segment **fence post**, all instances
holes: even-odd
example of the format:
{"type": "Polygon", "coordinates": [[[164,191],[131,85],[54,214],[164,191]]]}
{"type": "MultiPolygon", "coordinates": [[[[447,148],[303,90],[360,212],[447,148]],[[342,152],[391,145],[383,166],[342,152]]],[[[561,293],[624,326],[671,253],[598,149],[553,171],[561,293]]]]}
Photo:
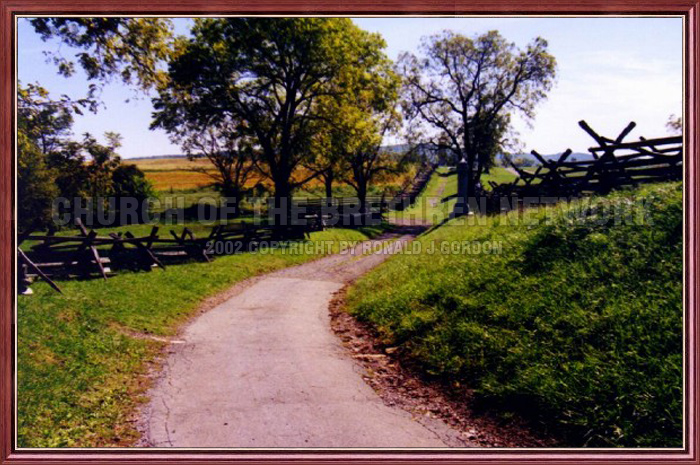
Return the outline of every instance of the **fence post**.
{"type": "Polygon", "coordinates": [[[456,168],[458,180],[457,181],[458,186],[457,199],[452,216],[455,217],[465,215],[469,213],[468,198],[468,161],[463,157],[457,164],[456,168]]]}

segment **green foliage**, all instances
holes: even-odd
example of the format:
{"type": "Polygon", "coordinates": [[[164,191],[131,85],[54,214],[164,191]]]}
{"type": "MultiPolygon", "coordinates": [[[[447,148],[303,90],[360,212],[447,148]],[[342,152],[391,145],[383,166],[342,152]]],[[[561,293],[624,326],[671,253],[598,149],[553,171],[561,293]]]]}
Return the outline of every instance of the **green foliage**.
{"type": "Polygon", "coordinates": [[[146,179],[145,175],[136,165],[130,164],[121,164],[114,169],[112,176],[112,186],[115,197],[132,197],[140,202],[155,197],[155,192],[150,182],[146,179]]]}
{"type": "Polygon", "coordinates": [[[87,154],[90,158],[90,162],[85,166],[87,173],[87,184],[86,189],[89,196],[95,198],[101,196],[112,196],[114,192],[112,178],[113,173],[122,161],[116,152],[116,150],[120,145],[120,136],[113,133],[104,133],[109,143],[106,145],[101,145],[91,134],[85,133],[81,147],[87,154]]]}
{"type": "MultiPolygon", "coordinates": [[[[104,82],[116,77],[128,84],[136,84],[146,89],[162,81],[163,75],[158,69],[158,64],[169,57],[171,52],[172,23],[169,19],[150,18],[93,17],[89,18],[45,17],[30,19],[31,24],[44,41],[54,38],[71,47],[81,51],[75,54],[75,58],[87,75],[88,80],[99,80],[104,82]]],[[[57,52],[53,56],[53,60],[61,74],[69,78],[75,72],[75,62],[64,57],[57,52]]]]}
{"type": "Polygon", "coordinates": [[[140,201],[153,194],[153,189],[141,171],[135,166],[123,167],[116,151],[121,144],[121,137],[116,133],[106,132],[107,145],[100,144],[91,134],[85,134],[80,142],[72,140],[73,113],[80,112],[80,108],[89,108],[94,103],[89,100],[73,101],[64,96],[59,100],[52,100],[45,89],[35,84],[18,87],[18,170],[19,226],[21,230],[46,228],[51,222],[52,201],[59,196],[68,199],[96,197],[134,197],[140,201]]]}
{"type": "MultiPolygon", "coordinates": [[[[139,436],[132,418],[147,385],[145,380],[150,364],[163,347],[163,343],[151,337],[172,337],[184,322],[193,315],[202,300],[246,278],[304,262],[319,256],[311,254],[284,254],[282,248],[267,254],[242,254],[219,257],[211,263],[193,263],[169,266],[167,271],[157,270],[147,273],[123,272],[107,280],[72,280],[60,282],[64,294],[58,294],[42,282],[33,283],[34,296],[18,296],[18,443],[20,447],[76,447],[132,445],[139,436]]],[[[335,229],[312,233],[312,241],[335,241],[337,253],[340,240],[363,240],[380,229],[364,231],[335,229]]],[[[137,232],[132,225],[127,230],[137,232]]]]}
{"type": "Polygon", "coordinates": [[[320,170],[327,179],[328,171],[332,171],[332,176],[353,187],[363,209],[370,185],[392,174],[398,174],[407,165],[396,154],[382,151],[381,146],[386,135],[396,132],[400,125],[400,115],[397,108],[399,95],[400,79],[393,69],[393,64],[377,46],[374,52],[363,57],[363,67],[349,66],[343,69],[338,79],[333,82],[334,92],[320,100],[321,114],[312,149],[318,154],[314,161],[321,164],[320,170]]]}
{"type": "Polygon", "coordinates": [[[396,256],[360,280],[349,294],[349,309],[357,316],[374,324],[387,344],[398,345],[429,374],[459,381],[475,390],[478,399],[505,412],[516,411],[545,426],[570,446],[680,447],[682,443],[683,276],[682,211],[682,186],[677,183],[656,185],[563,206],[471,219],[474,224],[461,225],[454,221],[420,238],[424,254],[396,256]],[[432,241],[502,242],[502,253],[425,253],[432,241]],[[529,224],[515,223],[529,216],[529,224]]]}
{"type": "Polygon", "coordinates": [[[20,200],[17,204],[18,230],[25,231],[40,228],[51,221],[51,205],[58,192],[57,186],[54,184],[55,174],[46,164],[45,158],[37,146],[27,137],[26,133],[19,131],[17,140],[18,151],[21,155],[18,160],[17,173],[17,195],[20,200]]]}
{"type": "Polygon", "coordinates": [[[19,83],[18,88],[17,136],[18,166],[18,223],[20,230],[34,229],[44,227],[50,222],[52,202],[54,198],[62,192],[63,183],[56,181],[64,176],[74,174],[70,171],[65,171],[55,161],[70,143],[71,128],[73,121],[72,113],[90,106],[91,102],[85,100],[73,101],[64,96],[59,100],[52,100],[45,89],[35,84],[24,86],[19,83]]]}

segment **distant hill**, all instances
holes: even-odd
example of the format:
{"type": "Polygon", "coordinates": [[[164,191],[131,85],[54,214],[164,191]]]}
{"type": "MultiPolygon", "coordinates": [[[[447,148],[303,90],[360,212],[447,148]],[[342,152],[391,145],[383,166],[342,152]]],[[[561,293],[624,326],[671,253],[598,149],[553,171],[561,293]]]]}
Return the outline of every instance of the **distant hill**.
{"type": "MultiPolygon", "coordinates": [[[[593,158],[592,154],[585,152],[574,152],[567,157],[567,161],[583,161],[592,160],[593,158]]],[[[534,165],[538,165],[541,163],[534,156],[529,153],[514,154],[513,157],[514,158],[520,157],[532,161],[534,165]]],[[[551,160],[558,160],[561,155],[560,152],[556,154],[541,154],[544,159],[551,160]]],[[[501,162],[505,161],[502,155],[498,157],[501,162]]]]}
{"type": "MultiPolygon", "coordinates": [[[[188,156],[184,154],[174,154],[170,155],[160,155],[146,156],[136,157],[124,158],[124,160],[135,161],[140,160],[144,160],[167,159],[172,159],[185,158],[188,156]]],[[[196,159],[202,156],[195,156],[196,159]]]]}

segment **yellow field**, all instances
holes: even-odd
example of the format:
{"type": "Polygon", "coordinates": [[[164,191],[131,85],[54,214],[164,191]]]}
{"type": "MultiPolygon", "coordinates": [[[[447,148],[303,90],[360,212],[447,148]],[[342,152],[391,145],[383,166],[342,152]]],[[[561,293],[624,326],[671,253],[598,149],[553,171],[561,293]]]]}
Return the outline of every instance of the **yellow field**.
{"type": "Polygon", "coordinates": [[[146,177],[154,186],[157,191],[181,190],[196,189],[208,186],[213,183],[213,179],[205,173],[192,171],[194,169],[204,169],[208,172],[214,173],[211,163],[207,159],[201,158],[190,161],[186,158],[164,158],[160,159],[124,160],[124,162],[134,164],[145,173],[146,177]]]}
{"type": "MultiPolygon", "coordinates": [[[[210,162],[204,158],[199,158],[191,161],[186,158],[170,158],[133,160],[125,159],[123,163],[134,164],[141,169],[157,191],[184,190],[204,188],[211,185],[214,181],[207,173],[215,172],[210,162]],[[193,169],[199,170],[203,169],[207,172],[193,171],[193,169]]],[[[407,173],[378,182],[378,186],[399,186],[408,179],[414,177],[414,170],[409,170],[407,173]]],[[[261,182],[271,188],[271,182],[257,173],[250,176],[246,186],[251,187],[261,182]]],[[[321,178],[315,178],[305,185],[306,190],[323,186],[321,178]]],[[[304,169],[298,169],[295,178],[300,179],[308,177],[311,173],[304,169]]]]}

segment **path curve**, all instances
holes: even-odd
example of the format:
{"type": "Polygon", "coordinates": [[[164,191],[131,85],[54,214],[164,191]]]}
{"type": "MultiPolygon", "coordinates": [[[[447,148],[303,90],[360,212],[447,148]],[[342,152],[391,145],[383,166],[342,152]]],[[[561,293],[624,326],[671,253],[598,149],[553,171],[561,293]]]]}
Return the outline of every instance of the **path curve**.
{"type": "Polygon", "coordinates": [[[194,320],[185,330],[179,344],[173,344],[160,377],[149,393],[150,401],[143,412],[144,445],[160,447],[392,447],[446,447],[450,433],[449,428],[440,422],[414,418],[406,411],[387,406],[363,380],[359,368],[330,329],[328,305],[335,291],[389,257],[385,252],[370,253],[382,247],[400,248],[412,240],[414,232],[362,243],[351,253],[333,255],[298,266],[282,270],[239,284],[240,292],[194,320]]]}

